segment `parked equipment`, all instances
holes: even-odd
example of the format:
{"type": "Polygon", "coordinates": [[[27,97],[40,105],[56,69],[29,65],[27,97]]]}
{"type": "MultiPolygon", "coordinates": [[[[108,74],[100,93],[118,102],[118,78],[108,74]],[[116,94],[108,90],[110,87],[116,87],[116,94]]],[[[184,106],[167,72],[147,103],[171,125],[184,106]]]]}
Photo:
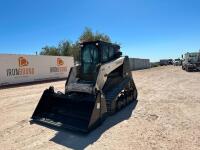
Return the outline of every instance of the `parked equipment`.
{"type": "Polygon", "coordinates": [[[164,66],[169,65],[169,60],[167,59],[161,59],[160,62],[160,66],[164,66]]]}
{"type": "Polygon", "coordinates": [[[71,68],[65,87],[65,93],[57,92],[55,94],[53,86],[45,90],[31,118],[33,122],[45,125],[55,126],[60,128],[77,130],[85,132],[89,131],[101,123],[106,117],[106,116],[114,113],[118,111],[131,102],[137,99],[137,90],[134,82],[132,76],[129,66],[129,59],[127,56],[123,57],[120,51],[120,46],[113,44],[100,41],[94,41],[92,42],[85,42],[81,44],[81,64],[71,68]]]}
{"type": "Polygon", "coordinates": [[[173,64],[175,66],[181,66],[182,62],[181,59],[174,59],[173,64]]]}
{"type": "Polygon", "coordinates": [[[168,59],[168,65],[173,65],[173,59],[168,59]]]}
{"type": "Polygon", "coordinates": [[[192,53],[186,53],[184,56],[183,62],[182,65],[182,69],[188,71],[188,72],[192,71],[196,71],[199,70],[200,72],[200,52],[194,52],[192,53]]]}

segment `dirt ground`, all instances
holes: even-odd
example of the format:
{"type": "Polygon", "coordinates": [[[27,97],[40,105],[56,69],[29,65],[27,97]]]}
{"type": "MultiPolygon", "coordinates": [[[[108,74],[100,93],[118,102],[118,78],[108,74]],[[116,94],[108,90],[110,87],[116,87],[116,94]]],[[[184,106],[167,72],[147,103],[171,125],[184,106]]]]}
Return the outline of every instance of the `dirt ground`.
{"type": "Polygon", "coordinates": [[[131,104],[120,112],[110,117],[98,128],[87,135],[84,135],[67,131],[60,131],[54,130],[35,124],[30,125],[29,120],[35,108],[44,89],[51,85],[54,85],[56,90],[64,90],[64,81],[18,87],[14,88],[2,89],[0,91],[0,149],[5,150],[11,150],[19,149],[25,150],[74,149],[130,149],[147,150],[151,149],[156,150],[164,149],[179,150],[200,149],[200,72],[194,72],[190,73],[182,71],[180,67],[169,66],[165,67],[161,67],[132,72],[139,93],[138,102],[131,104]]]}

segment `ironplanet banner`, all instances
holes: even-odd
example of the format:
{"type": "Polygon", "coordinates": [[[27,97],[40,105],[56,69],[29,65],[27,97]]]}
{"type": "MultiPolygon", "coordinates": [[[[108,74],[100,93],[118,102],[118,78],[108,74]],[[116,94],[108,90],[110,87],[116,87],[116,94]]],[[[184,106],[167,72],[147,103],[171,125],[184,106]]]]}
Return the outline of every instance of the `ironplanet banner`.
{"type": "Polygon", "coordinates": [[[14,84],[30,82],[48,80],[56,79],[67,78],[68,74],[69,74],[70,68],[74,66],[74,61],[73,57],[59,56],[51,56],[31,55],[16,55],[10,54],[12,55],[4,54],[0,54],[0,86],[14,84]]]}

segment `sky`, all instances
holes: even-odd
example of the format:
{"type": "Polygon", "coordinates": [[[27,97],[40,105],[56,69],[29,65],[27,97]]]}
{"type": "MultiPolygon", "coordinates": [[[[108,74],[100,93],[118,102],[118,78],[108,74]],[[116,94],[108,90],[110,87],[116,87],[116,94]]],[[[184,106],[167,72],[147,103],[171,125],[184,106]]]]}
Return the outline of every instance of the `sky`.
{"type": "Polygon", "coordinates": [[[109,35],[113,42],[117,42],[121,44],[121,49],[124,55],[129,55],[129,57],[142,58],[148,58],[152,61],[158,61],[159,59],[174,58],[181,57],[182,54],[188,51],[198,51],[200,48],[200,0],[135,0],[0,0],[0,53],[17,54],[35,54],[36,50],[38,53],[45,45],[56,46],[60,41],[65,40],[76,41],[83,31],[85,27],[89,27],[95,32],[97,31],[109,35]]]}

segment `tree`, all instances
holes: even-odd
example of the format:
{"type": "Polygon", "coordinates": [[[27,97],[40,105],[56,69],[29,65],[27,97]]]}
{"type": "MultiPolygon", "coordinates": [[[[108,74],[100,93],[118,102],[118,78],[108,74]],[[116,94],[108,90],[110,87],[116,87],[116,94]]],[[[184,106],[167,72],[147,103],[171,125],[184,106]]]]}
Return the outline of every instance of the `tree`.
{"type": "Polygon", "coordinates": [[[46,46],[44,48],[43,46],[41,53],[40,51],[40,55],[46,55],[59,56],[60,54],[59,50],[55,47],[51,46],[53,47],[46,46]]]}
{"type": "Polygon", "coordinates": [[[86,27],[83,32],[79,38],[79,40],[80,42],[91,41],[99,40],[107,42],[111,42],[111,40],[109,36],[102,33],[96,32],[97,33],[93,33],[91,29],[87,27],[86,27]]]}
{"type": "Polygon", "coordinates": [[[102,33],[96,32],[96,34],[94,36],[94,40],[99,40],[107,42],[111,42],[111,40],[109,36],[102,33]]]}
{"type": "Polygon", "coordinates": [[[43,47],[40,53],[40,55],[44,55],[63,56],[73,56],[75,60],[75,61],[79,61],[80,57],[80,49],[79,42],[93,41],[98,40],[104,41],[107,42],[111,42],[111,40],[109,36],[105,34],[97,32],[94,33],[90,28],[86,27],[83,32],[80,36],[78,40],[74,43],[68,40],[64,40],[60,42],[59,42],[58,46],[55,47],[53,46],[50,47],[48,46],[43,47]]]}
{"type": "Polygon", "coordinates": [[[61,41],[58,45],[58,49],[61,55],[64,56],[70,56],[71,55],[72,43],[70,41],[64,40],[65,41],[61,41]]]}
{"type": "Polygon", "coordinates": [[[91,29],[87,27],[86,27],[81,35],[80,34],[79,41],[81,42],[90,41],[94,41],[94,35],[91,29]]]}
{"type": "Polygon", "coordinates": [[[72,56],[74,57],[75,61],[80,61],[80,46],[78,42],[77,42],[73,44],[72,43],[71,52],[72,56]]]}

